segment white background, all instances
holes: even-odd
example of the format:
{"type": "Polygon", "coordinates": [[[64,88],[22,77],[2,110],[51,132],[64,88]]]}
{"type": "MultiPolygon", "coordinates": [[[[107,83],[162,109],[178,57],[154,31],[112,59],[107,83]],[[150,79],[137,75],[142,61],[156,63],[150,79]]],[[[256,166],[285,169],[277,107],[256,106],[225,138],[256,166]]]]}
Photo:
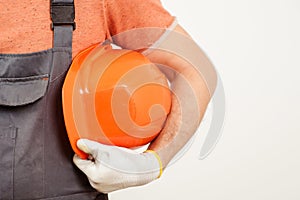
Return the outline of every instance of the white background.
{"type": "Polygon", "coordinates": [[[227,113],[222,137],[212,154],[204,160],[197,159],[208,121],[204,121],[197,133],[197,137],[192,146],[185,156],[165,171],[161,179],[145,186],[127,189],[109,194],[111,200],[161,200],[165,199],[180,200],[184,199],[193,200],[300,200],[300,194],[300,51],[300,0],[212,0],[208,1],[184,0],[162,0],[164,7],[177,17],[178,21],[192,36],[214,63],[223,80],[227,103],[227,113]]]}

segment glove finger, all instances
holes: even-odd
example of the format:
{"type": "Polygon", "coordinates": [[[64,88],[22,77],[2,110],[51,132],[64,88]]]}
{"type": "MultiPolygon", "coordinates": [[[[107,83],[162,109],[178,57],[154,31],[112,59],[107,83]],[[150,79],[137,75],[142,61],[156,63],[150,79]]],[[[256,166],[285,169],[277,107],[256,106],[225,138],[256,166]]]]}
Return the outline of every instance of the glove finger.
{"type": "Polygon", "coordinates": [[[102,144],[98,142],[93,141],[88,139],[79,139],[77,142],[77,147],[83,151],[88,154],[92,154],[93,155],[97,153],[97,152],[101,153],[102,152],[109,152],[110,154],[118,152],[117,154],[121,153],[122,152],[133,154],[140,154],[132,149],[115,146],[102,144]]]}
{"type": "Polygon", "coordinates": [[[106,184],[108,183],[97,183],[90,179],[89,178],[89,182],[92,187],[98,191],[105,194],[110,193],[114,191],[122,189],[126,187],[125,185],[123,186],[119,184],[115,185],[117,184],[110,183],[106,184]]]}
{"type": "Polygon", "coordinates": [[[88,179],[91,186],[98,191],[102,193],[108,194],[107,193],[111,191],[108,191],[103,188],[103,184],[94,182],[93,180],[89,178],[90,179],[88,179]]]}
{"type": "Polygon", "coordinates": [[[96,153],[97,151],[97,143],[93,141],[86,139],[79,139],[77,142],[77,147],[84,152],[88,154],[92,154],[92,155],[96,153]]]}
{"type": "Polygon", "coordinates": [[[73,158],[73,161],[76,166],[89,177],[92,177],[96,172],[97,171],[95,163],[90,160],[84,160],[80,158],[80,157],[75,154],[73,158]]]}

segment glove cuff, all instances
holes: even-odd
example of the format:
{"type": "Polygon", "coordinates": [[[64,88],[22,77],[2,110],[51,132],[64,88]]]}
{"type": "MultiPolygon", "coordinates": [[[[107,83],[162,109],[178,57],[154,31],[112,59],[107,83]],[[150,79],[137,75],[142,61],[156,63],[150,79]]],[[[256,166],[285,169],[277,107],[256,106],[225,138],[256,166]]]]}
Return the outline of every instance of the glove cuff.
{"type": "Polygon", "coordinates": [[[160,169],[159,174],[157,178],[157,179],[161,177],[163,170],[162,162],[160,157],[155,151],[151,150],[147,150],[144,152],[147,152],[153,154],[156,158],[159,164],[160,169]]]}

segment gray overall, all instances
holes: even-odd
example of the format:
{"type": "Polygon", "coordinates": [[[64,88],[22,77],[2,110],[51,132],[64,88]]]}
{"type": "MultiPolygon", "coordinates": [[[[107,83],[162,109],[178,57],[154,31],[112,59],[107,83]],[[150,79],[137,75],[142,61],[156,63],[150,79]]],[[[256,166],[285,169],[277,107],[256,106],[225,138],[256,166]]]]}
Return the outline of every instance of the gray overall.
{"type": "MultiPolygon", "coordinates": [[[[65,19],[58,19],[56,24],[53,20],[54,40],[54,44],[52,49],[34,53],[26,54],[0,54],[0,200],[24,199],[29,200],[37,199],[58,200],[90,200],[92,199],[103,200],[107,199],[107,195],[102,194],[94,190],[90,185],[86,177],[72,162],[73,152],[70,147],[64,124],[61,101],[61,90],[64,79],[72,59],[72,39],[73,25],[60,21],[65,19]]],[[[73,0],[52,0],[51,4],[51,8],[56,6],[53,12],[62,12],[63,16],[67,16],[70,10],[74,9],[73,0]]]]}

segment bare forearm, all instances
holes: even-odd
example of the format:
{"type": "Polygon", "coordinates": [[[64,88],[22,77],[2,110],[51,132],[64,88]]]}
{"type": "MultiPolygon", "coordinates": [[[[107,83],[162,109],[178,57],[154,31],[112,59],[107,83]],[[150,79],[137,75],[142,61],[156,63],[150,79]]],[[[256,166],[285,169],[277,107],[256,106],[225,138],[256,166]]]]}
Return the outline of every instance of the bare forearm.
{"type": "Polygon", "coordinates": [[[178,151],[182,148],[195,132],[205,112],[207,105],[209,101],[210,97],[209,93],[204,81],[199,78],[201,77],[196,78],[196,73],[193,78],[195,82],[187,82],[186,76],[185,78],[183,74],[176,76],[172,83],[172,90],[173,94],[172,99],[172,106],[171,111],[168,117],[165,125],[162,131],[155,141],[152,142],[149,148],[156,151],[160,155],[164,168],[178,151]],[[199,80],[196,82],[197,78],[199,80]]]}
{"type": "Polygon", "coordinates": [[[212,64],[202,51],[192,40],[182,28],[179,26],[175,30],[184,36],[178,35],[170,36],[160,50],[156,50],[148,55],[152,62],[159,63],[161,69],[167,76],[171,84],[172,94],[172,108],[165,125],[159,136],[150,144],[149,148],[157,152],[160,155],[164,168],[175,155],[186,143],[192,136],[198,127],[204,114],[216,84],[216,75],[212,64]],[[175,45],[181,42],[183,45],[179,48],[175,45]],[[187,55],[177,55],[181,53],[187,55]],[[189,56],[192,60],[187,60],[189,56]],[[181,39],[182,37],[182,41],[177,41],[181,39]]]}

